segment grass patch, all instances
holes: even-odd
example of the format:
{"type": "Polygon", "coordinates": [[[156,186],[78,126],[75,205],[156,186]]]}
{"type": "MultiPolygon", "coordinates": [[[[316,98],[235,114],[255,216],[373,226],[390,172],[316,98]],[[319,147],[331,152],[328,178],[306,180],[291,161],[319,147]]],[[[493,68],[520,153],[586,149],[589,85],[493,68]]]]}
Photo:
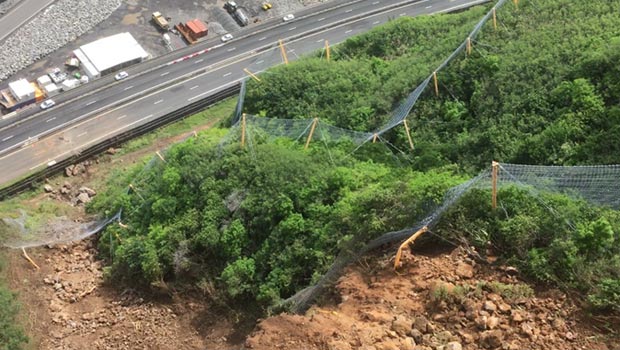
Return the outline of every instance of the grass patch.
{"type": "Polygon", "coordinates": [[[22,349],[23,345],[29,341],[23,330],[22,323],[19,319],[19,314],[20,306],[17,300],[16,294],[10,291],[6,283],[5,268],[5,257],[0,253],[0,349],[13,350],[22,349]]]}
{"type": "Polygon", "coordinates": [[[223,119],[231,115],[237,102],[237,98],[230,98],[216,104],[205,110],[159,129],[125,143],[118,155],[123,155],[137,151],[154,143],[156,140],[168,138],[188,132],[214,121],[223,119]]]}
{"type": "Polygon", "coordinates": [[[499,295],[506,300],[514,300],[524,298],[529,298],[534,296],[534,292],[531,287],[525,284],[506,284],[496,281],[491,282],[479,282],[482,288],[491,292],[499,295]]]}

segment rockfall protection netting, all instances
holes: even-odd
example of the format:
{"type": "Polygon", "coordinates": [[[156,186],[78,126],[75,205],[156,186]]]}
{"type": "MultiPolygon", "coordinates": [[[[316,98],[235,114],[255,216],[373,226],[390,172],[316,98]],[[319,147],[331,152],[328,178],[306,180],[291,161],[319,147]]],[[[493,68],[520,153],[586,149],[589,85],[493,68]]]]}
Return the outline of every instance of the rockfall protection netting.
{"type": "MultiPolygon", "coordinates": [[[[497,12],[508,0],[498,0],[491,10],[475,25],[473,29],[461,44],[443,61],[438,66],[432,73],[423,81],[392,111],[391,116],[385,124],[376,130],[369,132],[363,132],[340,129],[344,135],[347,132],[355,133],[357,137],[363,139],[358,148],[365,142],[369,142],[403,123],[406,118],[410,114],[418,100],[432,81],[436,73],[442,70],[461,53],[467,49],[468,44],[474,40],[483,27],[497,12]]],[[[242,86],[239,99],[232,122],[234,126],[241,121],[243,105],[246,90],[244,79],[242,86]]],[[[279,119],[273,118],[274,122],[269,125],[269,129],[265,129],[268,133],[272,128],[277,129],[277,123],[286,123],[286,119],[279,119]]]]}
{"type": "MultiPolygon", "coordinates": [[[[544,192],[561,193],[573,198],[585,200],[595,205],[605,206],[615,209],[620,209],[620,165],[582,166],[548,166],[505,164],[499,164],[497,183],[498,189],[505,186],[517,186],[527,189],[537,198],[539,193],[544,192]]],[[[438,223],[444,213],[451,207],[466,193],[473,188],[490,189],[492,185],[491,169],[482,172],[477,176],[466,182],[450,189],[445,194],[442,202],[434,208],[430,210],[428,215],[410,227],[397,231],[389,232],[367,243],[353,240],[350,244],[351,249],[343,249],[333,264],[316,285],[306,288],[285,301],[284,305],[294,313],[304,313],[320,295],[340,277],[347,266],[367,253],[380,247],[389,244],[400,243],[425,226],[430,229],[438,223]]],[[[552,213],[554,208],[547,207],[552,213]]],[[[446,238],[436,236],[440,239],[446,238]]]]}

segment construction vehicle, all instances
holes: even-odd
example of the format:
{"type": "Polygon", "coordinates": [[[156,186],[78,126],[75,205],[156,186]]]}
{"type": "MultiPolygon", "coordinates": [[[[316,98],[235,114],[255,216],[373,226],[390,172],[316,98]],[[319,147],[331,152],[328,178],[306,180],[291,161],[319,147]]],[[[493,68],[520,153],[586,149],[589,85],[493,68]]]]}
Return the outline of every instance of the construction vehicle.
{"type": "Polygon", "coordinates": [[[249,24],[249,19],[248,17],[238,5],[233,1],[228,1],[224,4],[224,8],[228,11],[227,12],[232,15],[235,20],[242,26],[245,26],[249,24]]]}
{"type": "Polygon", "coordinates": [[[262,4],[261,8],[265,11],[266,11],[272,8],[272,4],[267,2],[266,2],[262,4]]]}
{"type": "Polygon", "coordinates": [[[167,31],[170,29],[169,24],[166,18],[159,12],[153,12],[152,17],[153,20],[162,30],[167,31]]]}

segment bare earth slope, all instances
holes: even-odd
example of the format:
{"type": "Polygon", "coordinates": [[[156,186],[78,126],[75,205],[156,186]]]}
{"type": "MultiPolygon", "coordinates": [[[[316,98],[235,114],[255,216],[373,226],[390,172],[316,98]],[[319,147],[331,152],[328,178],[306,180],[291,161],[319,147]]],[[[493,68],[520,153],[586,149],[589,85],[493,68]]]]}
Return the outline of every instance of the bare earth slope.
{"type": "Polygon", "coordinates": [[[576,306],[561,292],[554,290],[537,292],[535,296],[527,297],[533,291],[517,278],[518,272],[511,268],[492,269],[487,266],[477,265],[463,254],[459,248],[451,252],[429,256],[406,254],[403,266],[397,275],[387,263],[373,259],[353,267],[339,281],[336,288],[341,299],[339,303],[312,307],[305,316],[282,315],[263,320],[246,342],[247,347],[253,349],[322,349],[346,350],[351,349],[378,350],[436,349],[440,350],[483,349],[620,349],[618,339],[600,333],[585,320],[576,306]]]}

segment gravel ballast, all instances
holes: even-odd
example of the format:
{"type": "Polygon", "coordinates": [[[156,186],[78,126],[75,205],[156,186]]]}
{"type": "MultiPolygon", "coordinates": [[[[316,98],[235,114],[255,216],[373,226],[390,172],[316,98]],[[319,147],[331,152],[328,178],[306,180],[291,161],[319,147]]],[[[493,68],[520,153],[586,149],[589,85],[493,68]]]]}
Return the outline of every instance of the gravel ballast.
{"type": "Polygon", "coordinates": [[[15,32],[0,45],[0,81],[5,80],[13,74],[79,37],[105,19],[121,5],[121,0],[59,0],[43,11],[30,22],[15,32]]]}

